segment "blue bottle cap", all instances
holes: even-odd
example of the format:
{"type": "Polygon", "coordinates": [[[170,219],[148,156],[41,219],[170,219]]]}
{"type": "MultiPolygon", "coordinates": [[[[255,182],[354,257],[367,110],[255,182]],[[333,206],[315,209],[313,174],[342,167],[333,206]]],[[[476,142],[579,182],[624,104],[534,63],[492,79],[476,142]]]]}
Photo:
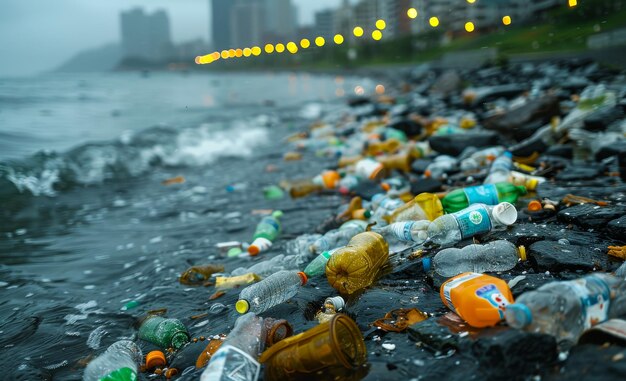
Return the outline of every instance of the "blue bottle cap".
{"type": "Polygon", "coordinates": [[[422,261],[423,268],[425,272],[430,272],[432,263],[431,258],[424,258],[422,261]]]}
{"type": "Polygon", "coordinates": [[[522,328],[531,324],[533,320],[532,313],[529,308],[525,305],[520,303],[514,303],[507,306],[505,312],[507,323],[511,326],[515,328],[522,328]]]}
{"type": "Polygon", "coordinates": [[[511,152],[507,151],[506,150],[503,154],[503,156],[505,156],[512,159],[513,156],[511,152]]]}

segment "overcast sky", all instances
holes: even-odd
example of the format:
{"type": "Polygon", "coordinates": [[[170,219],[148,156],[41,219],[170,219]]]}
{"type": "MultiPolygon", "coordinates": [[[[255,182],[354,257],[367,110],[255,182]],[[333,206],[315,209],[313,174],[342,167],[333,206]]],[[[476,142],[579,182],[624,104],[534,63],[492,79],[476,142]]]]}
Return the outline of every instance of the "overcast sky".
{"type": "MultiPolygon", "coordinates": [[[[168,10],[174,43],[200,37],[208,40],[209,30],[209,0],[0,0],[0,77],[20,75],[28,75],[56,67],[74,54],[84,49],[95,47],[111,42],[119,41],[119,12],[137,6],[150,10],[161,8],[168,10]]],[[[291,0],[298,7],[300,23],[312,23],[314,11],[339,5],[342,0],[291,0]]]]}

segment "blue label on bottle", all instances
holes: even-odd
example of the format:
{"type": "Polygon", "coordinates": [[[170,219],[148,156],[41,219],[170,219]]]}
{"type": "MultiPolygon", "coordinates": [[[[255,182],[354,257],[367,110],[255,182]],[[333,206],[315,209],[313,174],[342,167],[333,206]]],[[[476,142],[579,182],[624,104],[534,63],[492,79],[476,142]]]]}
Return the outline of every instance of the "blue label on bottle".
{"type": "Polygon", "coordinates": [[[481,204],[475,204],[463,210],[452,214],[456,220],[458,224],[462,239],[468,238],[478,234],[489,232],[492,228],[491,221],[487,209],[481,204]]]}
{"type": "Polygon", "coordinates": [[[501,319],[505,318],[504,317],[504,311],[506,307],[510,302],[501,292],[496,286],[492,284],[488,284],[476,290],[476,295],[487,300],[494,308],[498,309],[499,314],[501,319]]]}
{"type": "Polygon", "coordinates": [[[472,204],[481,203],[489,205],[496,205],[499,203],[497,189],[495,184],[485,184],[487,185],[482,185],[470,187],[465,188],[464,191],[470,205],[472,204]]]}
{"type": "Polygon", "coordinates": [[[266,217],[262,219],[261,224],[266,224],[271,226],[277,231],[281,230],[280,229],[280,226],[278,222],[275,218],[271,217],[266,217]]]}

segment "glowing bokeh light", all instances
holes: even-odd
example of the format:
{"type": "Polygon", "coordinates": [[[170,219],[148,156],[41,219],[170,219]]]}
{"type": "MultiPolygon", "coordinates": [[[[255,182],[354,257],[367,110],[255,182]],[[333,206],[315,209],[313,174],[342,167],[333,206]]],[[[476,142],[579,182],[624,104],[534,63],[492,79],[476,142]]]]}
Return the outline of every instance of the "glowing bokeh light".
{"type": "Polygon", "coordinates": [[[380,30],[384,30],[386,27],[386,22],[384,20],[380,19],[378,20],[377,20],[375,24],[376,28],[380,30]]]}
{"type": "Polygon", "coordinates": [[[213,59],[215,60],[219,60],[221,57],[219,52],[213,52],[212,55],[213,55],[213,59]]]}
{"type": "Polygon", "coordinates": [[[251,51],[254,56],[259,56],[261,53],[261,48],[257,46],[255,46],[251,48],[251,51]]]}
{"type": "Polygon", "coordinates": [[[385,93],[385,88],[382,84],[378,84],[375,88],[375,93],[381,95],[385,93]]]}
{"type": "Polygon", "coordinates": [[[294,42],[290,42],[288,43],[287,43],[286,47],[289,52],[293,53],[295,49],[297,52],[297,46],[294,42]]]}
{"type": "Polygon", "coordinates": [[[244,57],[250,57],[252,53],[250,48],[247,47],[243,49],[243,53],[244,57]]]}
{"type": "Polygon", "coordinates": [[[270,54],[274,52],[274,46],[271,44],[266,44],[264,47],[265,52],[268,54],[270,54]]]}
{"type": "Polygon", "coordinates": [[[357,26],[353,29],[353,33],[355,37],[359,37],[363,36],[364,32],[363,28],[359,26],[357,26]]]}
{"type": "Polygon", "coordinates": [[[282,43],[278,43],[277,45],[276,43],[275,50],[277,53],[281,53],[285,51],[285,47],[282,43]]]}
{"type": "Polygon", "coordinates": [[[569,7],[573,7],[577,6],[577,0],[568,0],[568,5],[569,7]]]}
{"type": "Polygon", "coordinates": [[[382,32],[379,30],[374,30],[372,33],[372,38],[377,41],[381,40],[383,35],[382,36],[382,32]]]}
{"type": "Polygon", "coordinates": [[[344,37],[340,34],[336,34],[333,39],[335,43],[335,44],[340,45],[344,42],[344,37]]]}
{"type": "Polygon", "coordinates": [[[510,16],[507,15],[502,18],[502,23],[505,25],[510,25],[512,21],[510,16]]]}
{"type": "Polygon", "coordinates": [[[243,50],[241,49],[236,49],[235,52],[236,57],[239,58],[243,56],[243,50]]]}
{"type": "Polygon", "coordinates": [[[319,36],[315,38],[315,44],[319,47],[321,47],[325,45],[325,39],[323,37],[319,36]]]}
{"type": "Polygon", "coordinates": [[[225,59],[229,58],[229,54],[227,50],[223,50],[221,53],[221,57],[224,59],[225,59]]]}
{"type": "Polygon", "coordinates": [[[354,88],[354,91],[357,96],[358,95],[363,95],[364,93],[364,88],[362,86],[358,85],[354,88]]]}
{"type": "Polygon", "coordinates": [[[467,2],[471,4],[475,3],[476,0],[467,0],[467,2]]]}
{"type": "Polygon", "coordinates": [[[200,64],[202,63],[201,59],[202,61],[202,57],[198,56],[195,58],[195,62],[196,64],[200,64]]]}
{"type": "Polygon", "coordinates": [[[409,8],[407,12],[407,16],[412,19],[415,19],[418,15],[418,11],[414,8],[409,8]]]}
{"type": "Polygon", "coordinates": [[[439,24],[439,19],[436,17],[434,16],[429,19],[429,23],[431,27],[437,27],[439,24]]]}
{"type": "Polygon", "coordinates": [[[235,49],[230,49],[229,48],[228,53],[229,58],[235,58],[236,54],[236,53],[235,49]]]}
{"type": "Polygon", "coordinates": [[[300,46],[304,49],[306,49],[310,47],[310,41],[307,39],[305,38],[300,41],[300,46]]]}
{"type": "Polygon", "coordinates": [[[465,30],[470,33],[474,31],[475,27],[473,23],[471,22],[466,22],[465,25],[465,30]]]}

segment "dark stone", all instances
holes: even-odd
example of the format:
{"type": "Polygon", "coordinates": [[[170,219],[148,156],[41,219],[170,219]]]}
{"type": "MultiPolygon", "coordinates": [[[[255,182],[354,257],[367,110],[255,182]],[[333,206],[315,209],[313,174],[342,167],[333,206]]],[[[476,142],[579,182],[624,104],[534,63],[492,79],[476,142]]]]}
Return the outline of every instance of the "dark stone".
{"type": "Polygon", "coordinates": [[[624,114],[623,110],[619,106],[608,108],[604,108],[597,111],[588,116],[584,120],[584,129],[590,131],[602,131],[606,130],[608,126],[614,122],[623,118],[624,114]]]}
{"type": "Polygon", "coordinates": [[[388,127],[396,129],[402,131],[409,137],[413,137],[421,134],[422,130],[422,126],[413,121],[409,119],[400,119],[391,122],[388,127]]]}
{"type": "Polygon", "coordinates": [[[531,100],[523,105],[492,117],[483,122],[485,128],[498,131],[506,135],[514,135],[517,140],[530,136],[535,131],[547,123],[554,116],[559,115],[559,105],[558,100],[555,96],[549,95],[543,97],[531,100]],[[518,136],[515,136],[515,132],[532,123],[535,128],[518,136]]]}
{"type": "Polygon", "coordinates": [[[442,184],[439,180],[430,178],[420,179],[417,181],[410,183],[411,187],[411,194],[418,195],[425,192],[433,193],[441,191],[442,184]]]}
{"type": "Polygon", "coordinates": [[[595,229],[600,230],[605,228],[609,222],[626,214],[626,207],[609,206],[603,207],[592,204],[580,204],[559,211],[556,218],[563,223],[574,224],[585,229],[595,229]]]}
{"type": "Polygon", "coordinates": [[[416,342],[421,342],[437,351],[446,352],[452,349],[458,349],[461,338],[457,335],[452,333],[445,327],[438,324],[435,319],[432,318],[412,325],[408,329],[409,337],[416,342]]]}
{"type": "Polygon", "coordinates": [[[600,176],[602,172],[602,168],[598,166],[582,166],[569,166],[566,168],[555,177],[555,180],[560,181],[569,181],[580,180],[593,179],[600,176]]]}
{"type": "Polygon", "coordinates": [[[573,149],[572,145],[566,145],[562,144],[560,145],[554,145],[548,148],[548,150],[544,153],[547,155],[556,156],[565,158],[570,159],[573,157],[573,149]]]}
{"type": "Polygon", "coordinates": [[[509,375],[525,375],[530,376],[538,370],[546,367],[555,362],[557,355],[557,344],[555,338],[549,335],[534,333],[529,333],[519,330],[509,329],[495,336],[478,339],[472,346],[472,352],[484,368],[495,370],[506,370],[509,375]]]}
{"type": "Polygon", "coordinates": [[[423,174],[426,170],[428,166],[432,163],[432,160],[423,159],[419,159],[412,162],[411,168],[412,172],[419,174],[423,174]]]}
{"type": "Polygon", "coordinates": [[[432,94],[437,94],[445,96],[453,92],[455,92],[460,88],[461,84],[461,78],[457,72],[453,70],[445,71],[441,76],[439,76],[433,85],[430,90],[432,94]]]}
{"type": "Polygon", "coordinates": [[[560,370],[556,371],[552,374],[547,375],[545,381],[568,380],[601,381],[612,380],[622,380],[626,379],[626,359],[622,357],[626,356],[626,351],[623,347],[617,346],[613,346],[605,347],[593,345],[579,345],[572,348],[566,361],[560,370]]]}
{"type": "Polygon", "coordinates": [[[556,184],[552,182],[545,182],[539,185],[536,190],[538,198],[548,198],[554,200],[558,200],[569,194],[574,194],[580,196],[601,200],[613,200],[617,196],[626,193],[626,184],[618,182],[614,177],[602,177],[604,178],[595,179],[591,181],[580,181],[556,184]]]}
{"type": "Polygon", "coordinates": [[[616,239],[626,242],[626,214],[620,217],[609,222],[607,226],[607,231],[609,236],[616,239]]]}
{"type": "Polygon", "coordinates": [[[371,101],[366,97],[352,97],[347,100],[347,104],[351,107],[363,106],[371,103],[371,101]]]}
{"type": "Polygon", "coordinates": [[[524,140],[510,147],[509,146],[509,150],[514,156],[519,157],[527,157],[532,155],[536,152],[540,153],[544,152],[550,147],[543,142],[539,136],[535,136],[524,140]]]}
{"type": "Polygon", "coordinates": [[[490,147],[498,144],[499,140],[498,134],[494,132],[487,132],[475,133],[471,133],[448,135],[435,135],[430,137],[428,141],[433,150],[439,153],[453,156],[457,156],[463,152],[468,147],[472,146],[477,148],[490,147]]]}
{"type": "Polygon", "coordinates": [[[379,184],[373,181],[369,180],[363,180],[350,192],[353,194],[361,197],[366,200],[370,200],[375,194],[383,192],[379,184]]]}
{"type": "Polygon", "coordinates": [[[515,97],[527,90],[527,87],[523,85],[511,84],[502,85],[494,86],[487,88],[480,88],[476,89],[476,96],[473,100],[471,105],[476,106],[486,102],[490,102],[499,98],[503,98],[510,99],[515,97]]]}
{"type": "Polygon", "coordinates": [[[609,144],[611,145],[606,145],[602,147],[596,152],[595,157],[596,161],[600,161],[612,156],[616,156],[622,154],[626,155],[626,142],[622,141],[620,142],[616,142],[609,144]]]}
{"type": "Polygon", "coordinates": [[[529,256],[538,271],[547,271],[556,272],[564,270],[569,270],[571,271],[580,270],[588,272],[597,268],[602,259],[606,259],[606,250],[602,252],[593,251],[584,246],[576,246],[567,244],[563,244],[553,241],[541,241],[534,244],[529,247],[529,256]]]}

